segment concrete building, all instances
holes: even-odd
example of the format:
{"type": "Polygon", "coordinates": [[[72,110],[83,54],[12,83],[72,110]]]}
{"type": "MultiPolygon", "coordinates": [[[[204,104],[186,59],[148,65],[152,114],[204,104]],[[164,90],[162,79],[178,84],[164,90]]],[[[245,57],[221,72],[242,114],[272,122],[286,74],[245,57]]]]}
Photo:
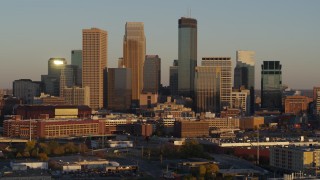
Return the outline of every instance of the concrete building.
{"type": "Polygon", "coordinates": [[[145,92],[140,95],[140,109],[150,109],[156,107],[158,102],[158,96],[157,92],[155,93],[149,92],[145,92]]]}
{"type": "Polygon", "coordinates": [[[152,124],[145,124],[138,123],[134,124],[134,134],[139,136],[150,137],[152,135],[153,131],[153,129],[152,124]]]}
{"type": "Polygon", "coordinates": [[[220,96],[221,74],[221,67],[207,66],[199,66],[195,68],[195,80],[194,84],[195,86],[194,90],[195,92],[196,110],[198,113],[209,112],[216,113],[220,112],[220,96]]]}
{"type": "Polygon", "coordinates": [[[65,105],[66,103],[64,97],[57,97],[49,95],[50,94],[41,93],[40,96],[36,97],[34,97],[33,102],[33,104],[38,105],[65,105]]]}
{"type": "Polygon", "coordinates": [[[317,170],[317,173],[314,171],[320,167],[320,160],[319,158],[320,154],[320,150],[316,147],[299,147],[290,146],[288,147],[274,147],[270,148],[270,166],[271,166],[293,172],[312,172],[316,174],[320,172],[317,170]]]}
{"type": "Polygon", "coordinates": [[[107,31],[95,28],[89,29],[83,29],[82,34],[82,79],[82,83],[83,87],[88,86],[90,89],[90,104],[93,109],[99,109],[103,107],[103,96],[104,90],[103,88],[104,70],[107,66],[107,35],[108,37],[107,31]]]}
{"type": "Polygon", "coordinates": [[[197,20],[192,18],[181,17],[178,22],[178,60],[179,64],[178,69],[178,89],[179,95],[189,97],[194,95],[194,86],[195,68],[197,65],[197,20]]]}
{"type": "Polygon", "coordinates": [[[248,117],[241,117],[239,123],[240,121],[239,125],[240,123],[240,129],[245,130],[253,130],[258,128],[262,125],[264,124],[264,117],[260,116],[252,116],[248,117]]]}
{"type": "Polygon", "coordinates": [[[178,95],[178,60],[174,60],[173,65],[174,66],[170,66],[170,79],[169,79],[171,95],[174,96],[178,95]]]}
{"type": "Polygon", "coordinates": [[[82,88],[75,86],[71,87],[65,87],[63,90],[63,96],[66,104],[69,105],[85,105],[90,106],[90,88],[87,86],[82,88]]]}
{"type": "Polygon", "coordinates": [[[131,106],[132,92],[132,79],[131,77],[132,73],[131,68],[109,68],[108,77],[108,109],[114,110],[117,111],[124,111],[129,110],[131,106]]]}
{"type": "Polygon", "coordinates": [[[246,89],[250,90],[250,107],[248,107],[250,115],[254,113],[254,102],[255,76],[255,53],[256,52],[252,51],[239,50],[236,54],[236,66],[234,70],[234,88],[239,89],[243,87],[246,89]]]}
{"type": "Polygon", "coordinates": [[[143,91],[146,92],[158,93],[161,85],[161,58],[157,55],[146,55],[144,65],[144,71],[143,69],[144,76],[143,74],[144,81],[143,85],[144,83],[143,91]]]}
{"type": "Polygon", "coordinates": [[[249,90],[242,90],[240,91],[233,91],[231,94],[231,108],[235,108],[239,109],[244,113],[247,115],[251,114],[250,113],[250,100],[251,94],[250,96],[251,91],[249,90]]]}
{"type": "Polygon", "coordinates": [[[106,130],[105,125],[103,121],[89,119],[85,120],[77,119],[79,120],[62,120],[54,119],[56,120],[44,119],[31,119],[27,120],[5,120],[3,124],[4,130],[4,136],[9,137],[30,138],[30,134],[32,138],[43,138],[47,139],[56,138],[60,138],[85,136],[104,135],[106,130]]]}
{"type": "Polygon", "coordinates": [[[175,121],[174,128],[174,133],[176,137],[181,138],[186,138],[203,137],[208,137],[209,135],[209,122],[205,121],[184,120],[183,120],[179,121],[175,121]]]}
{"type": "Polygon", "coordinates": [[[207,66],[220,67],[221,69],[220,91],[220,109],[222,110],[223,108],[230,107],[231,103],[232,82],[232,75],[231,77],[232,71],[232,67],[231,58],[229,57],[203,57],[202,60],[202,66],[207,66]]]}
{"type": "Polygon", "coordinates": [[[294,114],[298,115],[303,113],[307,113],[310,101],[311,103],[312,101],[312,99],[308,97],[304,96],[300,96],[296,95],[297,96],[287,96],[284,101],[285,109],[285,113],[290,114],[294,114]]]}
{"type": "Polygon", "coordinates": [[[87,118],[91,116],[92,112],[91,113],[91,108],[88,106],[80,105],[82,106],[70,105],[20,105],[13,110],[15,110],[15,114],[20,116],[23,119],[36,119],[40,118],[42,114],[48,114],[50,119],[51,118],[87,118]]]}
{"type": "Polygon", "coordinates": [[[227,117],[229,118],[221,118],[205,119],[205,122],[206,120],[209,124],[209,128],[220,129],[220,130],[229,129],[229,130],[232,129],[239,129],[239,118],[233,118],[227,117]]]}
{"type": "Polygon", "coordinates": [[[13,83],[13,95],[14,97],[23,99],[23,103],[28,104],[32,104],[33,102],[33,98],[40,95],[41,85],[41,83],[40,82],[36,82],[29,79],[21,79],[19,80],[15,80],[13,83]]]}
{"type": "Polygon", "coordinates": [[[65,66],[62,70],[61,68],[60,81],[60,96],[63,96],[63,89],[67,87],[68,88],[72,87],[77,85],[78,74],[78,70],[79,70],[77,66],[73,65],[65,65],[65,66]]]}
{"type": "Polygon", "coordinates": [[[143,68],[145,59],[146,51],[146,39],[144,31],[144,24],[141,22],[127,22],[125,26],[125,32],[123,44],[123,56],[124,64],[126,68],[131,68],[132,73],[131,77],[132,77],[131,83],[132,81],[132,89],[131,87],[132,93],[132,107],[139,107],[140,95],[143,89],[143,68]]]}
{"type": "Polygon", "coordinates": [[[179,104],[175,102],[177,101],[171,102],[171,97],[168,97],[167,102],[163,103],[158,103],[156,107],[153,108],[153,110],[155,114],[155,116],[159,117],[168,118],[178,118],[182,117],[187,118],[191,118],[195,117],[195,112],[190,108],[185,107],[183,104],[179,104]]]}
{"type": "Polygon", "coordinates": [[[280,61],[263,61],[263,63],[261,67],[261,99],[261,108],[269,109],[270,110],[276,109],[281,110],[282,108],[282,73],[281,68],[282,70],[282,64],[281,66],[280,61]]]}

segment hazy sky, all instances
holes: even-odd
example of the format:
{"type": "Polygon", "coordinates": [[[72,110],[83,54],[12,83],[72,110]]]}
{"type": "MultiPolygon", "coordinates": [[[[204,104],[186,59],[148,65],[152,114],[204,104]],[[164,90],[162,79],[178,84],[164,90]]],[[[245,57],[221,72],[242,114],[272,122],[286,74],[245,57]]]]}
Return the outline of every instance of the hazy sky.
{"type": "Polygon", "coordinates": [[[178,19],[183,16],[187,16],[187,9],[192,8],[191,17],[198,19],[198,65],[203,56],[231,56],[234,65],[236,50],[256,50],[256,88],[260,90],[260,78],[261,64],[263,60],[280,60],[283,66],[283,83],[293,88],[303,88],[308,89],[320,84],[320,19],[320,1],[316,0],[305,1],[301,0],[245,0],[237,1],[189,0],[163,0],[159,1],[147,0],[85,0],[51,0],[8,0],[0,2],[0,88],[11,88],[13,80],[25,78],[40,81],[40,74],[47,74],[47,62],[50,57],[65,57],[70,64],[71,49],[82,49],[82,29],[94,27],[100,28],[108,31],[108,67],[116,67],[118,57],[122,57],[122,45],[125,23],[129,21],[137,21],[144,22],[147,45],[147,54],[158,54],[162,60],[162,82],[167,86],[169,81],[169,67],[178,55],[178,19]]]}

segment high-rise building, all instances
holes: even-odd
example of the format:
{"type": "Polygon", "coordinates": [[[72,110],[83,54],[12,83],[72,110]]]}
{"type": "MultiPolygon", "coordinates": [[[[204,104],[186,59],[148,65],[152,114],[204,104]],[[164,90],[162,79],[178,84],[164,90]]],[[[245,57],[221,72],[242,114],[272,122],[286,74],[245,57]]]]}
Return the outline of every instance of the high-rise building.
{"type": "Polygon", "coordinates": [[[74,86],[72,87],[64,87],[63,90],[63,96],[65,100],[66,104],[71,105],[85,105],[90,106],[90,88],[87,86],[82,88],[74,86]]]}
{"type": "Polygon", "coordinates": [[[234,88],[239,89],[243,87],[246,89],[250,90],[250,104],[249,111],[252,115],[254,112],[254,99],[255,77],[255,53],[254,51],[250,51],[238,50],[236,54],[236,66],[234,70],[234,88]]]}
{"type": "Polygon", "coordinates": [[[242,110],[242,112],[246,114],[246,115],[250,114],[250,100],[251,96],[250,95],[251,91],[246,89],[242,89],[244,90],[235,91],[231,93],[231,108],[234,108],[242,110]]]}
{"type": "Polygon", "coordinates": [[[188,96],[193,96],[194,86],[195,68],[197,65],[197,20],[190,18],[183,17],[178,20],[179,25],[178,36],[178,59],[179,63],[178,70],[178,89],[179,95],[188,96]]]}
{"type": "Polygon", "coordinates": [[[173,96],[178,95],[178,60],[174,60],[173,65],[174,66],[170,66],[170,79],[169,79],[171,95],[173,96]]]}
{"type": "Polygon", "coordinates": [[[68,62],[64,59],[66,58],[50,58],[48,61],[48,74],[49,76],[53,76],[60,77],[61,69],[63,69],[67,63],[68,62]]]}
{"type": "Polygon", "coordinates": [[[203,57],[202,60],[202,66],[207,66],[220,67],[221,69],[220,91],[220,110],[223,110],[223,108],[228,107],[230,107],[231,103],[232,82],[232,75],[231,77],[232,71],[232,65],[231,58],[229,57],[203,57]]]}
{"type": "Polygon", "coordinates": [[[146,55],[145,61],[144,64],[144,76],[143,74],[144,80],[144,84],[143,91],[146,92],[158,93],[161,83],[161,60],[158,55],[146,55]]]}
{"type": "Polygon", "coordinates": [[[65,87],[69,87],[76,86],[77,84],[77,78],[78,78],[77,74],[78,70],[79,70],[77,66],[73,65],[66,65],[62,70],[61,68],[60,81],[60,96],[63,96],[63,90],[65,87]]]}
{"type": "Polygon", "coordinates": [[[123,46],[123,56],[124,64],[126,68],[131,68],[132,74],[132,107],[134,108],[139,106],[140,94],[142,92],[143,86],[143,67],[145,59],[146,51],[146,40],[144,32],[144,24],[141,22],[127,22],[125,26],[125,32],[123,46]]]}
{"type": "Polygon", "coordinates": [[[103,94],[104,90],[103,88],[104,70],[107,65],[107,31],[102,30],[97,28],[93,28],[89,29],[83,29],[82,34],[82,51],[83,49],[82,56],[82,87],[88,86],[90,89],[90,106],[94,109],[98,109],[103,107],[103,94]]]}
{"type": "Polygon", "coordinates": [[[40,95],[40,82],[36,82],[29,79],[21,79],[19,80],[15,80],[13,83],[13,94],[15,97],[23,99],[23,102],[26,104],[32,104],[33,102],[33,98],[40,95]]]}
{"type": "Polygon", "coordinates": [[[53,96],[59,96],[60,94],[60,80],[61,70],[64,69],[67,63],[68,62],[64,59],[66,58],[50,58],[48,61],[48,73],[47,75],[43,75],[41,76],[41,80],[44,85],[44,92],[53,96]]]}
{"type": "Polygon", "coordinates": [[[221,67],[207,66],[199,66],[195,68],[195,87],[194,91],[195,91],[196,110],[198,113],[209,112],[216,113],[220,112],[220,85],[221,71],[221,67]]]}
{"type": "Polygon", "coordinates": [[[132,72],[130,68],[109,68],[108,71],[108,109],[119,111],[125,111],[130,109],[131,103],[132,89],[131,91],[132,86],[131,84],[132,80],[131,75],[132,77],[132,72]]]}
{"type": "Polygon", "coordinates": [[[82,84],[82,50],[72,50],[71,53],[71,65],[74,65],[78,67],[77,73],[76,77],[77,77],[76,81],[76,85],[79,86],[83,85],[82,84]]]}
{"type": "Polygon", "coordinates": [[[282,73],[281,68],[282,70],[282,64],[281,66],[280,61],[263,61],[261,68],[261,106],[262,108],[271,109],[275,109],[280,110],[282,107],[282,73]]]}

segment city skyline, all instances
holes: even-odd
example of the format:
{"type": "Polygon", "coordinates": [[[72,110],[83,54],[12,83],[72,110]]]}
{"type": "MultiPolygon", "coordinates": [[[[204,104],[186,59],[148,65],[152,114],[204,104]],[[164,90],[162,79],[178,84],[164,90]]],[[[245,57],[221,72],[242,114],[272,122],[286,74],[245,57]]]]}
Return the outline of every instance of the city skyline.
{"type": "Polygon", "coordinates": [[[0,68],[0,88],[12,88],[12,82],[17,79],[31,79],[35,81],[40,80],[42,74],[47,74],[47,60],[52,57],[59,57],[66,58],[67,62],[71,65],[71,50],[80,49],[82,45],[81,30],[93,27],[106,30],[109,34],[108,68],[117,67],[117,59],[122,56],[122,40],[124,32],[124,26],[126,22],[135,21],[144,22],[146,38],[148,41],[146,54],[158,54],[162,60],[162,84],[169,85],[169,69],[174,59],[178,59],[178,30],[177,25],[178,19],[188,15],[187,11],[192,7],[191,17],[198,20],[198,65],[202,57],[215,56],[230,56],[234,69],[237,50],[251,50],[256,52],[255,88],[259,90],[260,84],[261,61],[278,60],[283,66],[283,83],[293,88],[309,89],[320,84],[320,80],[314,79],[320,75],[317,71],[318,59],[320,55],[317,49],[320,42],[320,37],[316,35],[320,28],[316,22],[320,14],[317,10],[319,2],[313,0],[306,3],[299,1],[283,1],[253,2],[245,1],[236,3],[232,2],[219,2],[203,1],[206,3],[198,3],[191,1],[187,1],[182,5],[177,2],[154,2],[142,1],[138,4],[129,4],[125,1],[109,3],[100,1],[93,3],[82,1],[62,3],[34,1],[29,2],[7,1],[0,8],[0,18],[3,25],[0,35],[0,57],[2,64],[0,68]],[[80,14],[84,9],[93,13],[86,15],[80,14]],[[72,9],[72,13],[68,12],[72,9]]]}

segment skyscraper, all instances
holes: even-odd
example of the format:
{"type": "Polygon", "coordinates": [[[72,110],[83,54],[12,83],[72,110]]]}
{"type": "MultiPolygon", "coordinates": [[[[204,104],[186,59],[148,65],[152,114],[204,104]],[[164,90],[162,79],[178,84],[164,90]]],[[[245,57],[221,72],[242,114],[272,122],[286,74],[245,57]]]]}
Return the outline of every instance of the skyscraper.
{"type": "Polygon", "coordinates": [[[22,79],[18,80],[15,80],[13,83],[13,94],[15,97],[23,99],[23,103],[28,104],[32,104],[33,102],[34,97],[39,96],[40,94],[40,89],[41,85],[40,82],[36,82],[29,79],[22,79]]]}
{"type": "Polygon", "coordinates": [[[190,18],[183,17],[178,20],[179,25],[178,38],[178,59],[179,63],[178,70],[178,90],[180,95],[187,96],[192,96],[194,91],[194,86],[195,68],[197,65],[197,20],[190,18]]]}
{"type": "Polygon", "coordinates": [[[81,86],[82,84],[82,50],[72,50],[71,53],[71,65],[73,65],[77,66],[76,83],[75,81],[76,85],[81,86]]]}
{"type": "Polygon", "coordinates": [[[108,71],[108,109],[119,111],[125,111],[129,109],[130,109],[131,103],[131,97],[132,89],[131,91],[132,86],[131,82],[132,78],[131,69],[129,68],[109,68],[108,71]]]}
{"type": "Polygon", "coordinates": [[[83,29],[82,34],[82,48],[83,52],[82,57],[82,74],[83,78],[82,79],[82,83],[83,87],[88,86],[90,89],[90,106],[94,109],[98,109],[103,107],[103,91],[104,93],[103,84],[103,78],[104,70],[107,65],[107,31],[95,28],[89,29],[83,29]]]}
{"type": "Polygon", "coordinates": [[[245,51],[241,50],[236,52],[236,66],[234,70],[234,88],[240,90],[241,87],[245,87],[243,88],[250,90],[250,104],[249,111],[252,115],[254,112],[254,102],[255,98],[254,94],[255,82],[255,52],[253,51],[245,51]]]}
{"type": "Polygon", "coordinates": [[[178,60],[174,60],[173,65],[174,66],[170,66],[170,87],[171,95],[173,96],[178,95],[178,60]]]}
{"type": "Polygon", "coordinates": [[[65,65],[65,66],[62,70],[61,68],[60,79],[60,96],[63,96],[63,89],[67,87],[69,88],[76,85],[77,80],[78,76],[77,78],[78,67],[75,65],[65,65]]]}
{"type": "Polygon", "coordinates": [[[143,91],[146,92],[158,93],[161,83],[161,60],[158,55],[146,55],[145,61],[144,64],[144,76],[143,74],[144,80],[144,84],[143,91]]]}
{"type": "Polygon", "coordinates": [[[67,63],[65,59],[66,58],[50,58],[48,61],[48,74],[49,76],[53,76],[60,77],[61,69],[63,69],[67,63]]]}
{"type": "Polygon", "coordinates": [[[220,85],[221,71],[221,67],[207,66],[199,66],[195,68],[195,92],[196,110],[198,113],[207,112],[217,113],[220,112],[220,85]]]}
{"type": "Polygon", "coordinates": [[[232,65],[231,58],[229,57],[203,57],[202,60],[202,66],[207,66],[220,67],[221,69],[220,91],[220,108],[222,111],[222,108],[226,107],[230,107],[231,103],[232,82],[232,75],[231,77],[232,71],[232,65]]]}
{"type": "Polygon", "coordinates": [[[281,68],[282,70],[282,64],[281,66],[280,61],[263,61],[261,68],[261,108],[272,109],[270,110],[275,109],[280,110],[282,107],[282,73],[281,68]]]}
{"type": "Polygon", "coordinates": [[[143,67],[145,59],[146,51],[146,40],[144,32],[144,24],[141,22],[127,22],[125,26],[125,32],[123,46],[123,56],[124,64],[126,68],[131,68],[132,74],[132,107],[137,107],[139,106],[140,94],[142,92],[143,86],[143,67]]]}
{"type": "Polygon", "coordinates": [[[61,70],[64,69],[67,63],[65,59],[66,58],[50,58],[48,61],[48,74],[46,75],[41,75],[41,80],[44,85],[45,90],[44,88],[45,93],[49,94],[53,96],[59,96],[60,94],[60,80],[61,70]]]}

